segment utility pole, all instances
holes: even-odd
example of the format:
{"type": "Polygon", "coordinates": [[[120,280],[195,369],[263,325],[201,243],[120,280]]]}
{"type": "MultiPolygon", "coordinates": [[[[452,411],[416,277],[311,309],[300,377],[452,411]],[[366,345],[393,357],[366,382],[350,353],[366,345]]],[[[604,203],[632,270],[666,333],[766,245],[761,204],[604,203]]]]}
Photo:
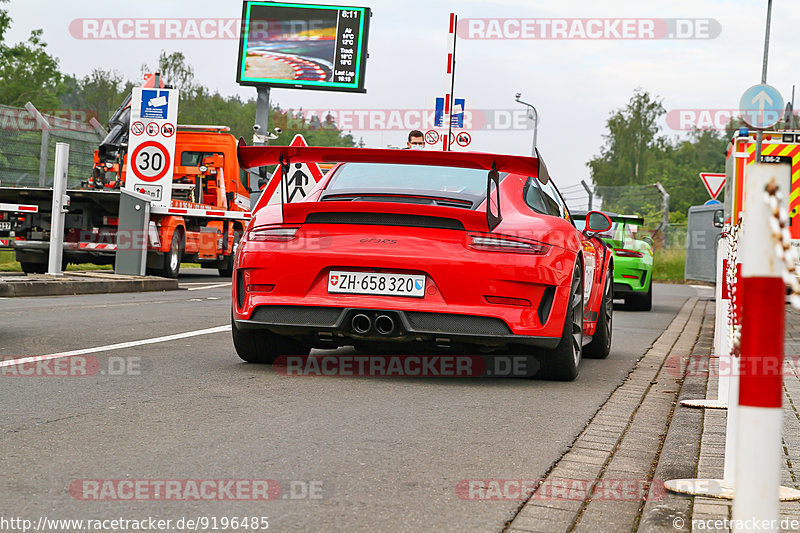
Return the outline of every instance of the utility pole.
{"type": "Polygon", "coordinates": [[[593,207],[593,193],[591,189],[588,185],[585,180],[581,180],[581,184],[586,191],[588,195],[589,199],[588,202],[588,210],[591,211],[593,207]]]}
{"type": "Polygon", "coordinates": [[[532,149],[532,155],[535,156],[536,154],[537,143],[538,125],[538,112],[533,105],[520,100],[521,93],[516,93],[515,97],[515,101],[528,107],[532,110],[533,116],[531,117],[530,112],[528,117],[534,120],[534,131],[532,149]]]}
{"type": "MultiPolygon", "coordinates": [[[[762,68],[761,84],[766,84],[767,78],[768,55],[769,49],[770,26],[771,20],[772,0],[768,0],[766,23],[764,49],[762,68]]],[[[756,163],[761,161],[763,135],[762,130],[759,129],[757,133],[756,142],[756,163]]]]}
{"type": "Polygon", "coordinates": [[[656,182],[654,186],[657,188],[662,195],[662,220],[660,224],[663,238],[662,241],[663,247],[666,248],[667,244],[667,233],[669,225],[669,202],[670,196],[660,182],[656,182]]]}

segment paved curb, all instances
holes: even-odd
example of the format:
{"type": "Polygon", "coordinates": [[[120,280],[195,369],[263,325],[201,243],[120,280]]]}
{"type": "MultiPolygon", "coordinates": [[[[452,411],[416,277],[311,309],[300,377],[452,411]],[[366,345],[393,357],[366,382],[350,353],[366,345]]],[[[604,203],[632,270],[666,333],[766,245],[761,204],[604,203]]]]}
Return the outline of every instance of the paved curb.
{"type": "MultiPolygon", "coordinates": [[[[697,478],[697,466],[700,454],[701,438],[704,428],[704,414],[715,410],[692,408],[676,405],[669,425],[669,429],[661,451],[653,478],[663,481],[675,479],[697,478]]],[[[681,495],[666,491],[661,491],[661,498],[649,498],[645,504],[639,524],[640,530],[649,532],[653,531],[668,532],[690,532],[692,507],[691,500],[681,495]]],[[[716,398],[716,393],[707,390],[707,383],[711,381],[716,382],[716,378],[709,380],[708,376],[693,372],[686,375],[687,359],[682,359],[679,366],[674,366],[677,378],[684,377],[678,400],[689,399],[716,398]]],[[[713,348],[714,320],[714,301],[708,303],[707,318],[702,327],[698,341],[691,355],[701,359],[710,356],[713,348]]]]}
{"type": "Polygon", "coordinates": [[[21,297],[111,293],[175,290],[179,289],[178,280],[151,276],[137,276],[119,275],[110,273],[80,272],[70,272],[60,276],[39,275],[13,276],[0,276],[0,297],[21,297]]]}
{"type": "Polygon", "coordinates": [[[636,530],[643,505],[679,390],[674,370],[666,364],[670,355],[688,355],[693,349],[706,316],[708,302],[693,298],[689,299],[669,326],[637,364],[622,384],[613,392],[572,445],[569,451],[559,460],[506,528],[507,533],[572,531],[615,532],[636,530]],[[549,490],[554,494],[553,485],[576,482],[589,489],[571,494],[569,490],[556,496],[542,493],[549,490]],[[638,485],[622,493],[614,492],[622,479],[638,485]]]}

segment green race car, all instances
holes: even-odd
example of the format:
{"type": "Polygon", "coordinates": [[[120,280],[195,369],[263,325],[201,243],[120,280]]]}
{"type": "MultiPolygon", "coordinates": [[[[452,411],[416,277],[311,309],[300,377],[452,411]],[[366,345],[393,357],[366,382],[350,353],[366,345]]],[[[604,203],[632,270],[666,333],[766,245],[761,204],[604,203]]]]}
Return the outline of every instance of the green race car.
{"type": "MultiPolygon", "coordinates": [[[[624,298],[627,309],[647,311],[652,308],[652,279],[653,261],[652,240],[648,235],[641,239],[637,238],[637,232],[644,222],[642,218],[605,212],[612,221],[612,226],[607,232],[597,235],[613,250],[614,258],[614,298],[624,298]]],[[[575,212],[573,217],[578,228],[582,230],[585,223],[585,213],[575,212]]]]}

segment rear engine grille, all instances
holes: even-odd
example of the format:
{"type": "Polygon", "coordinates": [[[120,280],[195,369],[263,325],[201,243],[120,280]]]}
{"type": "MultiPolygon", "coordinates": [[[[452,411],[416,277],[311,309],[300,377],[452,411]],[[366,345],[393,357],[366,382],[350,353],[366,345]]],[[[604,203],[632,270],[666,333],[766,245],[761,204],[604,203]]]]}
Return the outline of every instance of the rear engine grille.
{"type": "Polygon", "coordinates": [[[326,326],[330,327],[335,325],[343,309],[342,308],[328,307],[300,306],[258,306],[251,316],[252,321],[272,324],[326,326]]]}
{"type": "Polygon", "coordinates": [[[379,225],[388,226],[419,227],[442,229],[465,230],[460,220],[450,218],[421,215],[381,213],[340,212],[332,213],[321,212],[319,213],[310,213],[306,219],[305,223],[336,224],[379,225]]]}
{"type": "Polygon", "coordinates": [[[417,331],[426,332],[436,332],[472,335],[510,335],[511,331],[503,321],[495,318],[441,313],[407,312],[406,316],[412,328],[417,331]]]}

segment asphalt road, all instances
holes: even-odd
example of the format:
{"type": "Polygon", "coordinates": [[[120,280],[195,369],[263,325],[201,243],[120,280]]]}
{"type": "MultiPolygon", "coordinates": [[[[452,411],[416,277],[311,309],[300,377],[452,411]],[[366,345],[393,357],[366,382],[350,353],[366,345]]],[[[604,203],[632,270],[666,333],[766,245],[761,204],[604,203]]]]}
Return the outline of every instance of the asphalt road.
{"type": "MultiPolygon", "coordinates": [[[[0,430],[3,434],[0,461],[0,515],[38,520],[40,516],[62,519],[162,518],[235,517],[267,516],[272,531],[500,531],[522,502],[472,502],[459,499],[455,487],[460,480],[478,478],[538,478],[544,475],[696,289],[690,286],[656,285],[652,312],[615,311],[613,354],[606,360],[584,360],[578,380],[568,383],[516,379],[352,378],[284,377],[270,367],[246,364],[237,358],[227,331],[92,353],[96,374],[88,377],[24,377],[0,373],[0,430]],[[69,487],[84,480],[168,480],[267,479],[281,482],[283,497],[269,501],[85,501],[69,487]]],[[[32,356],[141,340],[229,324],[230,285],[208,271],[197,270],[181,274],[183,290],[171,292],[12,299],[0,300],[0,357],[32,356]]]]}

